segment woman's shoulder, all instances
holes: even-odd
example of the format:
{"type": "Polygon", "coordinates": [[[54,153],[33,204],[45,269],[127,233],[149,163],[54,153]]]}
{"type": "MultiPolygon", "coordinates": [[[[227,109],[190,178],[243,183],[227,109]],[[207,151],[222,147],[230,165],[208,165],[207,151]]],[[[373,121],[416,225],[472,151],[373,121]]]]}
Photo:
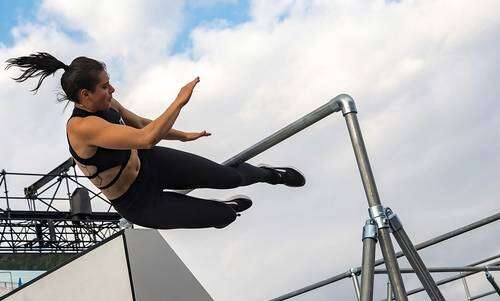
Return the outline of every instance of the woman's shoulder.
{"type": "Polygon", "coordinates": [[[91,132],[96,128],[102,126],[102,122],[108,122],[97,116],[92,115],[85,117],[79,117],[75,116],[71,118],[67,121],[66,128],[66,132],[71,135],[77,136],[81,136],[85,133],[91,132]]]}

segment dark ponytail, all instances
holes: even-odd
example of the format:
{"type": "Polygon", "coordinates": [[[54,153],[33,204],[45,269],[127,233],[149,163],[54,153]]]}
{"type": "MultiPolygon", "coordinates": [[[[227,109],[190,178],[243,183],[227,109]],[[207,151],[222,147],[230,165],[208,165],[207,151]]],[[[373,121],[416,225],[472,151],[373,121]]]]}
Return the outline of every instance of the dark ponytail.
{"type": "Polygon", "coordinates": [[[18,77],[13,79],[18,82],[23,82],[30,78],[35,77],[41,76],[36,87],[30,91],[37,92],[43,81],[48,75],[54,74],[57,70],[62,68],[67,70],[69,67],[51,55],[44,52],[40,52],[36,54],[32,54],[28,56],[24,56],[7,60],[8,65],[6,66],[5,70],[7,70],[13,66],[17,66],[22,68],[23,74],[18,77]]]}
{"type": "Polygon", "coordinates": [[[46,77],[54,73],[61,68],[65,70],[61,78],[61,84],[64,94],[59,94],[58,101],[62,102],[66,100],[78,102],[78,94],[81,89],[86,89],[94,92],[99,80],[99,73],[106,70],[106,64],[87,57],[78,57],[68,66],[51,55],[44,52],[39,52],[36,54],[8,59],[5,71],[13,66],[20,67],[23,72],[19,77],[13,79],[18,82],[23,82],[30,78],[41,76],[37,85],[32,91],[37,92],[43,81],[46,77]]]}

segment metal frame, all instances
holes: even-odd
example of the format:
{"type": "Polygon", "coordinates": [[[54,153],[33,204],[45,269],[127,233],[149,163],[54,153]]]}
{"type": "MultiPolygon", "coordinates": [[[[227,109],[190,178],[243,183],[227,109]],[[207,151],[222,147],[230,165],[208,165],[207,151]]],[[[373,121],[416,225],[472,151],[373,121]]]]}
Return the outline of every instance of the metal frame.
{"type": "MultiPolygon", "coordinates": [[[[417,250],[420,250],[432,246],[450,239],[500,220],[500,212],[499,212],[462,227],[448,232],[420,243],[415,246],[417,250]]],[[[284,300],[300,295],[346,278],[350,277],[351,273],[349,272],[345,272],[334,276],[299,289],[272,299],[273,301],[284,300]]],[[[444,284],[459,279],[461,279],[465,276],[474,274],[477,272],[469,272],[462,275],[456,276],[441,280],[435,283],[438,285],[444,284]]],[[[500,255],[496,255],[472,264],[470,265],[475,265],[487,262],[499,257],[500,255]]],[[[419,288],[407,292],[407,295],[411,295],[425,290],[425,288],[419,288]]],[[[383,259],[376,260],[374,265],[377,266],[383,263],[383,259]]],[[[403,256],[402,251],[395,254],[398,258],[403,256]]],[[[358,267],[353,270],[360,271],[362,267],[358,267]]],[[[500,262],[496,263],[492,265],[500,265],[500,262]]]]}
{"type": "MultiPolygon", "coordinates": [[[[335,112],[342,112],[345,119],[368,203],[370,216],[377,224],[377,235],[386,266],[389,272],[389,276],[397,301],[407,301],[406,292],[391,239],[389,223],[385,209],[381,203],[368,157],[357,117],[357,109],[353,98],[346,94],[340,94],[321,107],[292,123],[221,164],[228,166],[236,166],[252,158],[311,125],[335,112]]],[[[398,230],[399,236],[398,242],[415,269],[427,290],[429,296],[435,300],[444,300],[433,280],[402,227],[398,230]]],[[[366,267],[361,286],[361,300],[370,300],[373,288],[373,273],[375,249],[372,245],[375,241],[369,238],[364,244],[363,261],[369,267],[366,267]]],[[[193,190],[184,190],[179,193],[188,193],[193,190]]]]}
{"type": "Polygon", "coordinates": [[[4,195],[0,197],[0,253],[79,253],[101,241],[120,230],[119,224],[120,214],[111,211],[112,206],[107,199],[78,182],[78,178],[85,177],[76,174],[75,162],[70,158],[50,172],[45,174],[8,172],[3,169],[0,173],[0,186],[3,186],[4,195]],[[64,202],[66,208],[70,200],[72,188],[82,187],[89,191],[92,201],[106,204],[107,210],[102,212],[94,212],[83,216],[73,215],[61,206],[64,202]],[[19,195],[13,196],[9,194],[7,179],[12,176],[31,177],[37,177],[36,182],[28,187],[24,188],[24,196],[19,195]],[[69,174],[69,169],[73,167],[73,175],[69,174]]]}
{"type": "MultiPolygon", "coordinates": [[[[434,300],[444,300],[436,284],[420,258],[417,251],[425,246],[421,244],[414,247],[400,223],[395,228],[396,218],[391,225],[385,209],[382,205],[378,193],[357,118],[357,110],[353,99],[348,94],[341,94],[332,99],[321,107],[299,119],[222,163],[226,166],[236,166],[252,158],[306,128],[333,113],[342,111],[345,118],[363,184],[369,207],[370,218],[377,224],[377,235],[384,259],[372,261],[376,250],[369,245],[373,243],[373,239],[368,239],[366,243],[366,249],[363,253],[363,258],[366,280],[361,283],[360,298],[370,299],[370,288],[374,285],[368,280],[374,278],[368,274],[372,273],[373,267],[385,263],[389,272],[389,276],[396,299],[401,301],[408,300],[398,265],[397,258],[404,254],[408,259],[418,275],[430,297],[434,300]],[[395,237],[404,252],[395,253],[389,234],[391,230],[395,233],[395,237]]],[[[272,300],[284,300],[322,286],[351,276],[352,272],[348,271],[294,292],[279,297],[272,300]]],[[[441,236],[424,243],[428,246],[444,240],[441,236]]],[[[176,191],[186,194],[194,190],[176,191]]],[[[474,229],[477,225],[470,225],[469,229],[464,232],[474,229]]],[[[498,216],[492,216],[496,220],[498,216]]],[[[462,231],[462,228],[455,231],[462,231]]]]}
{"type": "MultiPolygon", "coordinates": [[[[462,279],[463,282],[465,282],[464,288],[466,289],[466,295],[468,291],[468,289],[466,281],[466,277],[470,276],[474,274],[478,273],[478,271],[473,271],[475,272],[462,272],[457,275],[445,278],[438,281],[436,283],[438,286],[462,279]]],[[[499,255],[492,256],[473,263],[468,265],[468,267],[474,266],[485,263],[491,261],[500,257],[500,253],[499,255]]],[[[414,289],[407,292],[408,296],[424,291],[424,287],[419,287],[421,288],[414,289]]],[[[488,265],[489,266],[498,266],[500,265],[500,261],[496,261],[488,265]]]]}

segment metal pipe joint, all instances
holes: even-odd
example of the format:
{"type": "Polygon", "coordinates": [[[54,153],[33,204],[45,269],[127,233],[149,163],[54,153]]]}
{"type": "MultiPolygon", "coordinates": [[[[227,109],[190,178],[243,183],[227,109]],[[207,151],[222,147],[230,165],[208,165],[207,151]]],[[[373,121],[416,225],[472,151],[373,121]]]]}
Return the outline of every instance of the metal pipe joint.
{"type": "Polygon", "coordinates": [[[347,94],[341,94],[337,96],[331,100],[336,102],[341,109],[344,117],[346,114],[353,113],[357,113],[357,109],[355,105],[355,103],[352,97],[347,94]]]}
{"type": "Polygon", "coordinates": [[[393,212],[391,208],[387,207],[385,210],[386,215],[388,220],[388,222],[392,231],[397,231],[403,228],[402,224],[400,220],[397,215],[393,212]]]}
{"type": "Polygon", "coordinates": [[[354,275],[359,276],[361,273],[361,269],[358,267],[354,268],[356,267],[351,268],[349,269],[349,273],[352,275],[350,276],[354,275]]]}
{"type": "Polygon", "coordinates": [[[369,207],[368,211],[371,219],[374,220],[378,227],[380,229],[389,227],[389,222],[387,217],[385,208],[381,205],[377,205],[375,206],[369,207]]]}
{"type": "Polygon", "coordinates": [[[375,240],[376,242],[378,239],[378,227],[376,223],[373,219],[368,219],[365,224],[363,228],[363,232],[362,239],[363,240],[367,238],[371,238],[375,240]]]}

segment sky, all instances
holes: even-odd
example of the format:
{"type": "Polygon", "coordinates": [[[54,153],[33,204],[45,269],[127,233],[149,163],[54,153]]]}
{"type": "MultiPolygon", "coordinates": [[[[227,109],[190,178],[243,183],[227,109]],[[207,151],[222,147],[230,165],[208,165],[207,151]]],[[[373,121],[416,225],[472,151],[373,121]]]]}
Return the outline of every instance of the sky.
{"type": "MultiPolygon", "coordinates": [[[[396,211],[414,244],[499,212],[500,124],[498,100],[500,96],[500,2],[495,0],[467,1],[458,0],[382,1],[294,1],[288,0],[266,1],[62,1],[0,1],[0,61],[45,50],[67,64],[81,54],[105,62],[116,91],[113,96],[129,110],[153,120],[166,109],[183,85],[198,75],[202,80],[173,127],[188,131],[209,130],[213,135],[193,142],[163,141],[158,145],[184,150],[221,162],[308,113],[342,92],[351,95],[357,103],[358,117],[382,203],[396,211]]],[[[361,264],[361,229],[367,217],[367,203],[346,127],[342,114],[334,114],[248,162],[297,167],[306,175],[307,185],[297,188],[260,184],[229,190],[195,190],[193,196],[225,199],[237,194],[249,195],[255,204],[225,229],[170,230],[160,232],[215,300],[267,300],[344,272],[361,264]]],[[[13,67],[0,75],[0,139],[0,168],[12,172],[48,172],[69,157],[64,128],[72,107],[55,102],[62,70],[46,79],[36,95],[29,91],[36,84],[35,80],[19,84],[10,79],[19,73],[13,67]]],[[[419,252],[428,266],[461,266],[500,253],[499,222],[419,252]]],[[[347,279],[300,296],[294,300],[355,300],[351,281],[347,279]]],[[[482,273],[468,279],[472,295],[492,290],[482,273]]],[[[447,300],[465,299],[461,282],[441,287],[447,300]]],[[[9,177],[10,193],[20,195],[28,182],[9,177]]],[[[386,276],[376,276],[375,299],[384,297],[386,276]]],[[[416,276],[403,276],[408,290],[418,286],[416,276]]],[[[427,300],[419,293],[409,300],[427,300]]],[[[399,260],[402,267],[409,266],[405,260],[399,260]]],[[[449,276],[441,273],[435,280],[449,276]]],[[[493,295],[482,300],[496,300],[493,295]]]]}

